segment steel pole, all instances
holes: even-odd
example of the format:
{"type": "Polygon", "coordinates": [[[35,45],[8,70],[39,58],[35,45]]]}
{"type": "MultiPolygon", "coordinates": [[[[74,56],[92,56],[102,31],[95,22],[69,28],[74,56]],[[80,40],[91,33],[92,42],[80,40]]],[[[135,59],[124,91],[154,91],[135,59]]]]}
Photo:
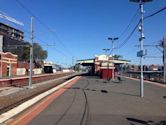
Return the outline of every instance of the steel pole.
{"type": "Polygon", "coordinates": [[[163,67],[164,65],[163,70],[163,84],[166,84],[166,37],[164,37],[163,40],[163,67]]]}
{"type": "Polygon", "coordinates": [[[2,65],[3,64],[2,61],[2,57],[3,57],[1,52],[1,77],[2,79],[3,77],[2,72],[3,74],[2,70],[3,66],[2,65]]]}
{"type": "Polygon", "coordinates": [[[32,75],[33,71],[32,70],[33,66],[32,68],[33,62],[33,37],[34,39],[33,34],[34,33],[33,26],[33,17],[31,17],[31,41],[30,45],[31,43],[30,48],[30,65],[29,69],[30,67],[29,78],[29,88],[32,88],[32,77],[33,73],[32,75]]]}
{"type": "Polygon", "coordinates": [[[141,72],[140,87],[140,96],[143,97],[144,97],[144,87],[143,72],[143,57],[144,53],[143,50],[144,52],[143,43],[144,38],[143,27],[143,21],[144,17],[143,13],[144,13],[143,3],[141,1],[140,6],[141,21],[140,23],[141,31],[140,46],[140,47],[142,54],[140,58],[141,72]]]}
{"type": "MultiPolygon", "coordinates": [[[[112,39],[112,58],[113,66],[114,66],[114,39],[112,39]]],[[[112,80],[114,80],[114,67],[113,67],[112,72],[112,80]]]]}

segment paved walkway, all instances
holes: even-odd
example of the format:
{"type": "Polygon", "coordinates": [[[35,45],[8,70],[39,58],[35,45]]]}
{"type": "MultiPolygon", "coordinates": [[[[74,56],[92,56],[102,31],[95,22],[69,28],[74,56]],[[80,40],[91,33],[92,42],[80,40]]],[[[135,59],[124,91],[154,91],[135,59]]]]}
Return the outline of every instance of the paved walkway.
{"type": "Polygon", "coordinates": [[[109,82],[93,77],[84,76],[75,84],[69,88],[62,88],[67,91],[55,100],[44,110],[29,123],[29,125],[72,125],[166,125],[166,88],[156,86],[149,84],[145,84],[145,97],[140,99],[139,94],[139,81],[129,80],[124,78],[121,82],[116,81],[114,82],[111,81],[109,82]]]}

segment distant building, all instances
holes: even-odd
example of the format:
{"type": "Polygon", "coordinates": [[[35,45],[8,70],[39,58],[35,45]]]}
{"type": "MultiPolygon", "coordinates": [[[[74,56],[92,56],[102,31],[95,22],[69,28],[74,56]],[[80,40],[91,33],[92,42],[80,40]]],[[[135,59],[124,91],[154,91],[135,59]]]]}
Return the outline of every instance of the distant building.
{"type": "MultiPolygon", "coordinates": [[[[77,60],[77,64],[79,64],[85,66],[89,66],[90,68],[90,74],[94,75],[92,74],[103,75],[106,71],[106,73],[109,72],[109,76],[111,79],[112,75],[113,68],[114,70],[116,66],[116,69],[118,65],[125,64],[127,64],[131,61],[118,59],[113,59],[113,58],[110,54],[109,56],[105,55],[96,55],[95,58],[91,59],[81,60],[77,60]]],[[[115,73],[115,70],[114,71],[115,73]]]]}
{"type": "Polygon", "coordinates": [[[61,70],[61,66],[56,64],[51,61],[44,61],[44,63],[43,68],[45,73],[54,73],[61,70]]]}
{"type": "Polygon", "coordinates": [[[158,71],[158,65],[155,65],[153,64],[149,66],[149,70],[152,71],[158,71]]]}
{"type": "Polygon", "coordinates": [[[24,35],[24,33],[20,30],[12,27],[6,24],[2,23],[0,23],[0,35],[9,37],[10,38],[17,41],[23,41],[24,35]]]}
{"type": "Polygon", "coordinates": [[[24,33],[22,31],[8,25],[3,23],[0,23],[0,52],[10,52],[19,56],[20,54],[21,52],[22,54],[22,49],[21,45],[23,45],[24,33]]]}

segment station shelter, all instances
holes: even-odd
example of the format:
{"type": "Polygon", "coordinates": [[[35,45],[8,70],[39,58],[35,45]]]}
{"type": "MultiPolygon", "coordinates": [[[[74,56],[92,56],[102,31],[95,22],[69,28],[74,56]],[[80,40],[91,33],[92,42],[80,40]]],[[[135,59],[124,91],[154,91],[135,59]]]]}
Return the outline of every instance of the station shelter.
{"type": "Polygon", "coordinates": [[[94,59],[93,59],[77,60],[77,64],[79,64],[85,66],[90,66],[91,68],[91,74],[100,76],[102,79],[106,79],[110,78],[110,80],[113,76],[113,72],[115,76],[116,67],[122,64],[126,64],[130,62],[131,61],[126,60],[114,59],[113,58],[110,54],[109,56],[107,55],[96,55],[94,59]]]}

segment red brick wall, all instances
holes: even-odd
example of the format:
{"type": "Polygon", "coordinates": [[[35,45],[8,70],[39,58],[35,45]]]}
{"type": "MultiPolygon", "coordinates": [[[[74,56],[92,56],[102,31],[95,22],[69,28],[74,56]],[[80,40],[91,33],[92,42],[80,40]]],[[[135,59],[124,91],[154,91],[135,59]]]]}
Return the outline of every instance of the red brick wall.
{"type": "Polygon", "coordinates": [[[20,62],[20,60],[17,64],[17,68],[22,68],[29,69],[29,63],[25,62],[20,62]]]}
{"type": "MultiPolygon", "coordinates": [[[[6,79],[1,79],[0,82],[0,87],[4,87],[15,86],[24,86],[28,85],[29,79],[29,77],[24,77],[20,78],[16,78],[6,79]]],[[[36,76],[33,76],[32,81],[33,84],[42,82],[53,79],[68,75],[69,75],[73,73],[62,73],[60,74],[48,74],[36,76]]]]}
{"type": "Polygon", "coordinates": [[[12,64],[11,67],[11,74],[12,76],[16,75],[17,64],[12,64]]]}
{"type": "MultiPolygon", "coordinates": [[[[2,73],[5,78],[7,74],[7,66],[8,64],[6,63],[2,63],[2,73]]],[[[17,64],[11,64],[11,74],[12,76],[16,75],[17,64]]],[[[0,74],[1,72],[1,65],[0,67],[0,74]]]]}
{"type": "Polygon", "coordinates": [[[0,62],[0,75],[2,70],[2,76],[5,77],[7,76],[7,67],[8,65],[11,66],[10,71],[11,76],[16,75],[17,63],[17,55],[15,55],[9,52],[6,53],[0,52],[1,57],[0,62]],[[1,65],[2,63],[2,67],[1,65]]]}
{"type": "Polygon", "coordinates": [[[2,63],[2,72],[3,76],[6,76],[7,70],[7,64],[6,63],[2,63]]]}

